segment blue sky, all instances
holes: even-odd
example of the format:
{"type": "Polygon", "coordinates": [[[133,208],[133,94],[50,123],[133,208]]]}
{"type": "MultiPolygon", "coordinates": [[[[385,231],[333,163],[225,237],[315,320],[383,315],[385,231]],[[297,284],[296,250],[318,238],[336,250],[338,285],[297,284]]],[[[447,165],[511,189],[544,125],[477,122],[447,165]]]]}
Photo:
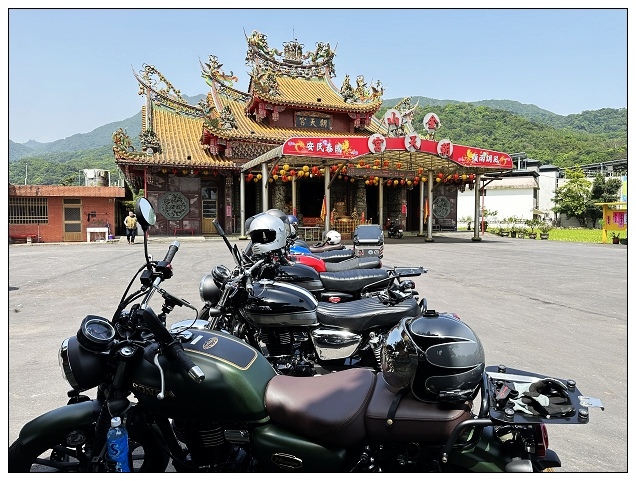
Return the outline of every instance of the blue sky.
{"type": "MultiPolygon", "coordinates": [[[[248,90],[245,34],[256,29],[267,35],[269,46],[282,49],[283,43],[295,39],[311,51],[321,40],[336,48],[334,83],[339,87],[345,74],[364,77],[367,84],[380,80],[384,87],[384,99],[418,96],[465,101],[507,99],[533,105],[561,115],[603,108],[627,108],[627,13],[626,2],[607,9],[515,9],[495,8],[473,9],[372,9],[356,8],[286,9],[282,8],[178,9],[113,8],[141,4],[137,2],[109,2],[109,9],[41,8],[45,2],[23,2],[8,8],[8,60],[9,138],[20,144],[30,139],[48,143],[130,117],[139,111],[143,103],[133,71],[139,72],[145,64],[154,65],[176,89],[189,97],[209,91],[200,74],[200,63],[216,54],[226,74],[232,71],[239,79],[236,89],[248,90]]],[[[321,5],[330,6],[339,2],[323,1],[321,5]]],[[[239,1],[232,5],[250,5],[239,1]]]]}

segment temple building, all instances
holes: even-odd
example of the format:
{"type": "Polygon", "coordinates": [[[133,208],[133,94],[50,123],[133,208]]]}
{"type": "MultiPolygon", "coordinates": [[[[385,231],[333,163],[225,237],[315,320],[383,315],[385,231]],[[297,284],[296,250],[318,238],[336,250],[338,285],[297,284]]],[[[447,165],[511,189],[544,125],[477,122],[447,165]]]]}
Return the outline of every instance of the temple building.
{"type": "MultiPolygon", "coordinates": [[[[414,109],[408,97],[386,112],[381,120],[375,116],[382,105],[383,88],[379,80],[369,85],[362,75],[345,76],[340,88],[333,84],[335,52],[328,43],[318,42],[311,52],[296,40],[284,43],[282,51],[269,47],[266,35],[255,30],[247,40],[246,64],[251,68],[248,92],[232,88],[238,77],[224,72],[217,56],[210,55],[207,62],[200,62],[202,76],[210,90],[197,105],[189,105],[182,96],[154,66],[146,65],[135,76],[146,102],[142,108],[142,128],[137,149],[122,128],[113,134],[115,160],[133,190],[142,189],[157,211],[157,224],[150,230],[153,235],[174,235],[182,233],[209,235],[217,233],[212,220],[217,219],[225,231],[244,234],[244,219],[272,207],[295,214],[305,226],[317,225],[323,232],[335,227],[346,236],[360,222],[383,224],[388,217],[423,235],[425,227],[429,238],[435,226],[457,225],[457,190],[474,189],[483,173],[512,170],[512,162],[508,154],[454,144],[448,139],[434,139],[441,120],[433,113],[426,114],[421,137],[412,124],[414,109]]],[[[475,195],[475,211],[477,215],[479,196],[475,195]]]]}

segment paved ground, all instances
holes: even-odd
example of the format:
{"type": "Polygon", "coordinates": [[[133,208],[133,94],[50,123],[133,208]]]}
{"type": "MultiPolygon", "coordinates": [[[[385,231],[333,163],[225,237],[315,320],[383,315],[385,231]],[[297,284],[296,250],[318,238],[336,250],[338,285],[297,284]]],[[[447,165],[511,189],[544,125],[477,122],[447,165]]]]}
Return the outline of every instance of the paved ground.
{"type": "MultiPolygon", "coordinates": [[[[496,237],[487,233],[481,242],[471,242],[472,232],[434,233],[434,243],[415,236],[386,240],[383,259],[386,266],[423,266],[430,270],[416,281],[417,290],[428,299],[429,308],[456,313],[478,333],[485,347],[487,364],[501,364],[558,377],[575,379],[583,394],[602,398],[606,411],[592,410],[589,425],[549,426],[550,445],[561,457],[564,472],[627,472],[627,246],[570,243],[496,237]]],[[[9,443],[17,437],[20,427],[37,415],[66,403],[67,384],[61,378],[56,353],[63,339],[75,334],[84,315],[95,314],[110,318],[130,278],[143,263],[143,244],[130,245],[124,242],[9,245],[9,328],[8,357],[9,443]]],[[[231,256],[223,240],[184,236],[174,262],[174,277],[162,285],[172,293],[199,305],[198,286],[200,279],[220,262],[232,268],[231,256]]],[[[155,258],[163,258],[172,237],[150,239],[149,251],[155,258]]],[[[178,307],[172,315],[172,322],[191,317],[191,311],[178,307]]],[[[247,242],[233,238],[241,249],[247,242]]]]}

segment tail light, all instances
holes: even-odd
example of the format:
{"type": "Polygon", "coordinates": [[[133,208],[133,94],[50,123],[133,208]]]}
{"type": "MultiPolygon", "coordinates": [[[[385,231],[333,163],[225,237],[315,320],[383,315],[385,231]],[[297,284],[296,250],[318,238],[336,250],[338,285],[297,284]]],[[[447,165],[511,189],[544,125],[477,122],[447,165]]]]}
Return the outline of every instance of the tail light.
{"type": "Polygon", "coordinates": [[[547,428],[543,422],[534,426],[535,436],[535,453],[537,457],[545,457],[546,455],[549,444],[547,428]]]}

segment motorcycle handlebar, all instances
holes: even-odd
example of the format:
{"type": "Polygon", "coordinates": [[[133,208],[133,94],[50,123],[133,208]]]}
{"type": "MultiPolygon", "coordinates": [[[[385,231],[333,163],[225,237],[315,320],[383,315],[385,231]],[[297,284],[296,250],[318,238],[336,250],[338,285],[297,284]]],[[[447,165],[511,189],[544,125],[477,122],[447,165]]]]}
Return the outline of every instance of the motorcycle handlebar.
{"type": "Polygon", "coordinates": [[[167,253],[163,260],[163,262],[168,263],[170,263],[174,257],[180,246],[180,243],[177,241],[173,241],[169,248],[167,253]]]}
{"type": "Polygon", "coordinates": [[[175,339],[161,322],[158,317],[154,312],[151,307],[146,307],[143,311],[142,316],[147,326],[155,336],[158,341],[164,346],[166,354],[174,361],[181,365],[191,379],[198,383],[202,382],[205,378],[205,374],[187,355],[184,351],[181,344],[175,339]]]}

